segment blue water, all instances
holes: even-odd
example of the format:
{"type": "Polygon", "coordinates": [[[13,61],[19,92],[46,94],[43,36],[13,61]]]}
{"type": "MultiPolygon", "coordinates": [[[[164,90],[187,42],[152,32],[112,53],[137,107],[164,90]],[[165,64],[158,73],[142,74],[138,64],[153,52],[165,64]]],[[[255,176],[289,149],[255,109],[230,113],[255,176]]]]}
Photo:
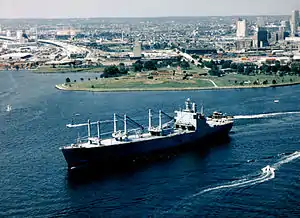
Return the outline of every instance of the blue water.
{"type": "Polygon", "coordinates": [[[284,113],[265,116],[260,114],[283,112],[300,112],[300,86],[274,88],[214,91],[164,92],[103,93],[81,92],[65,92],[56,90],[53,84],[62,83],[67,76],[72,79],[87,78],[88,74],[37,75],[21,72],[0,72],[0,216],[29,217],[99,216],[108,217],[193,217],[197,216],[258,217],[276,216],[295,217],[300,215],[300,154],[300,114],[296,113],[284,113]],[[81,179],[70,177],[65,161],[58,147],[74,142],[78,132],[65,128],[65,124],[70,123],[75,114],[79,113],[76,123],[89,119],[111,119],[113,111],[122,114],[126,113],[134,119],[147,119],[147,108],[162,109],[169,113],[181,106],[187,97],[205,106],[205,111],[209,113],[218,110],[237,116],[230,140],[210,148],[176,154],[164,159],[121,171],[102,175],[100,171],[95,171],[93,176],[81,179]],[[261,169],[268,165],[275,170],[275,176],[271,172],[263,173],[261,169]],[[12,105],[12,112],[6,112],[6,104],[12,105]],[[274,99],[280,99],[279,103],[274,103],[274,99]],[[259,115],[250,117],[245,115],[259,115]]]}

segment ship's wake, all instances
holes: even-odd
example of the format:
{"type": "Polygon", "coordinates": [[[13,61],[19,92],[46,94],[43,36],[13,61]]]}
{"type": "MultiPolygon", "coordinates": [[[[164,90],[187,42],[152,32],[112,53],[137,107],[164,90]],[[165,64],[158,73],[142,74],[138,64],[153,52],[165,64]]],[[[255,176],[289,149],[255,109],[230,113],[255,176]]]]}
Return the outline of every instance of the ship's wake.
{"type": "Polygon", "coordinates": [[[237,180],[227,184],[225,184],[218,186],[207,188],[191,196],[191,197],[195,197],[205,193],[222,189],[233,188],[238,188],[247,186],[251,186],[268,181],[274,178],[275,178],[275,170],[278,170],[282,165],[293,161],[299,158],[300,158],[300,151],[297,151],[293,153],[282,158],[277,162],[271,166],[269,165],[261,169],[261,173],[257,178],[237,180]]]}
{"type": "Polygon", "coordinates": [[[252,186],[261,183],[265,182],[274,178],[275,178],[275,168],[271,167],[269,165],[261,169],[262,172],[261,173],[258,177],[251,179],[243,179],[237,180],[227,184],[222,185],[209,188],[203,190],[191,196],[193,198],[205,193],[222,189],[233,188],[239,188],[247,186],[252,186]]]}
{"type": "Polygon", "coordinates": [[[282,165],[293,161],[299,158],[300,158],[300,151],[297,151],[289,155],[283,157],[277,162],[272,165],[269,165],[261,169],[261,173],[260,174],[253,177],[253,175],[248,175],[242,179],[236,180],[232,182],[223,184],[216,186],[206,188],[186,198],[170,210],[169,210],[164,213],[169,213],[177,209],[183,208],[188,205],[192,205],[191,201],[192,199],[206,194],[212,192],[219,191],[227,189],[235,189],[252,186],[260,184],[266,182],[275,178],[275,171],[279,169],[282,165]]]}
{"type": "Polygon", "coordinates": [[[269,113],[262,114],[250,115],[240,115],[234,116],[234,119],[238,120],[241,119],[257,119],[273,117],[277,116],[286,115],[300,114],[300,111],[297,111],[293,112],[285,112],[269,113]]]}

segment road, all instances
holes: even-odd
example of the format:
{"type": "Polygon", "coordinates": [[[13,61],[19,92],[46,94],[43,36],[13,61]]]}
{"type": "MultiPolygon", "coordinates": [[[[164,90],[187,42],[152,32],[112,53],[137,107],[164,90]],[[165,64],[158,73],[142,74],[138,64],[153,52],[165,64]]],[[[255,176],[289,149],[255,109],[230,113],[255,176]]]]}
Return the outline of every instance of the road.
{"type": "Polygon", "coordinates": [[[177,49],[176,48],[176,52],[179,52],[179,55],[183,56],[186,60],[190,62],[194,61],[194,64],[197,66],[199,63],[199,61],[195,59],[190,55],[186,53],[182,52],[177,49]]]}
{"type": "Polygon", "coordinates": [[[217,88],[218,86],[217,85],[213,80],[209,79],[200,79],[203,80],[208,81],[212,83],[214,86],[215,87],[217,88]]]}

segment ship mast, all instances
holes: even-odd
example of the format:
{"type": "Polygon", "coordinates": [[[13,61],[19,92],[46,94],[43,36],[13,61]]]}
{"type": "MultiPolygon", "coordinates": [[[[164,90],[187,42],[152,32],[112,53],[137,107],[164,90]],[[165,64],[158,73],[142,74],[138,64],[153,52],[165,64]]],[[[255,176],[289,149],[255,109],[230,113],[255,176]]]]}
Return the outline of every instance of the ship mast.
{"type": "Polygon", "coordinates": [[[150,108],[149,110],[149,132],[151,130],[152,126],[152,112],[150,108]]]}
{"type": "Polygon", "coordinates": [[[125,113],[124,118],[124,133],[126,137],[127,134],[127,117],[125,113]]]}
{"type": "Polygon", "coordinates": [[[88,120],[88,137],[91,137],[91,122],[92,121],[88,120]]]}
{"type": "Polygon", "coordinates": [[[98,145],[100,145],[100,121],[97,121],[97,129],[98,141],[98,145]]]}
{"type": "Polygon", "coordinates": [[[118,132],[117,131],[117,120],[115,112],[114,114],[114,133],[118,132]]]}
{"type": "Polygon", "coordinates": [[[159,110],[159,129],[162,130],[162,112],[163,111],[159,110]]]}

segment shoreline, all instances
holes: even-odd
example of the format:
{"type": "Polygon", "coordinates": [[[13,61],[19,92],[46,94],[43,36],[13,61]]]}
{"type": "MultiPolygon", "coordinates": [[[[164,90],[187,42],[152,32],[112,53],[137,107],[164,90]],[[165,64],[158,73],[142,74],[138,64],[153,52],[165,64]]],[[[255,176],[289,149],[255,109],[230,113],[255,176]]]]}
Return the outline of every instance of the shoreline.
{"type": "Polygon", "coordinates": [[[89,88],[73,88],[67,87],[63,84],[61,84],[55,85],[55,88],[62,91],[76,91],[97,92],[135,92],[156,91],[186,91],[207,90],[214,90],[235,89],[246,89],[267,88],[271,88],[289,86],[300,85],[300,82],[295,82],[293,83],[272,84],[268,85],[261,85],[241,86],[242,85],[236,86],[230,86],[210,87],[197,87],[177,88],[168,87],[162,88],[115,88],[109,89],[89,88]]]}

